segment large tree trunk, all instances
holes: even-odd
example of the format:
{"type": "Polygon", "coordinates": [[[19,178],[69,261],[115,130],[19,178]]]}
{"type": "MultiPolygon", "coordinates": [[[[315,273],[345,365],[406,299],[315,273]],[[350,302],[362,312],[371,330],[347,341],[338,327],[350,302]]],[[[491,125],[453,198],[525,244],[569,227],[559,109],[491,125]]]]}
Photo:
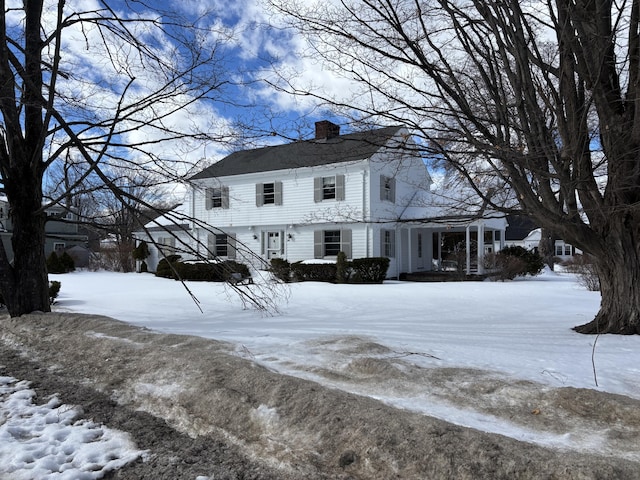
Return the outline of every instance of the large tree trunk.
{"type": "Polygon", "coordinates": [[[640,220],[631,215],[626,215],[624,219],[616,225],[611,225],[610,233],[606,238],[607,249],[598,252],[594,259],[600,280],[601,292],[601,305],[598,313],[594,320],[584,325],[575,327],[576,332],[590,334],[610,333],[619,334],[640,334],[640,220]]]}
{"type": "Polygon", "coordinates": [[[13,228],[12,241],[13,253],[13,263],[3,267],[1,280],[4,300],[10,315],[14,317],[35,311],[50,312],[50,305],[48,293],[49,284],[46,265],[45,248],[45,225],[46,215],[42,208],[42,204],[38,178],[33,178],[33,174],[27,174],[27,178],[22,178],[22,182],[10,182],[8,190],[8,197],[11,203],[11,208],[9,213],[13,228]],[[20,187],[10,188],[17,183],[20,187]]]}

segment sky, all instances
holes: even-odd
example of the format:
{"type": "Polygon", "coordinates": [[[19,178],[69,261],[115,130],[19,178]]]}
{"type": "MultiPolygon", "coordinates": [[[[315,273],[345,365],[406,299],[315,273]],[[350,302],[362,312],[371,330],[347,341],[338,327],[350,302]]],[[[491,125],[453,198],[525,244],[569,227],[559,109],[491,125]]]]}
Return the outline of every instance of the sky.
{"type": "MultiPolygon", "coordinates": [[[[600,294],[583,289],[572,274],[551,272],[510,282],[418,283],[387,281],[381,285],[338,285],[310,282],[290,285],[273,291],[280,310],[271,316],[245,307],[231,288],[219,283],[189,282],[189,287],[200,302],[201,311],[178,282],[145,274],[83,271],[50,277],[63,285],[54,310],[104,315],[159,332],[193,335],[231,342],[235,347],[235,354],[257,362],[275,371],[305,378],[463,425],[535,443],[584,451],[604,451],[600,431],[554,434],[531,430],[474,408],[457,406],[432,390],[386,380],[344,382],[336,379],[348,377],[352,366],[371,358],[400,362],[405,370],[413,366],[423,369],[471,369],[485,380],[496,379],[513,384],[528,381],[535,392],[560,387],[576,387],[615,393],[640,399],[640,337],[608,335],[597,338],[578,334],[570,328],[591,320],[599,308],[600,294]],[[325,370],[341,373],[323,376],[325,370]]],[[[70,473],[65,476],[49,478],[95,478],[81,468],[89,458],[96,472],[105,472],[143,454],[123,433],[74,418],[74,406],[63,406],[58,399],[34,406],[27,378],[15,379],[4,377],[0,379],[0,417],[8,420],[0,424],[0,458],[0,478],[9,471],[13,478],[34,478],[28,474],[39,469],[66,468],[70,473]],[[25,436],[17,433],[31,431],[38,434],[25,436]]],[[[496,390],[507,402],[516,391],[504,388],[496,390]]],[[[254,277],[259,287],[268,277],[254,277]]]]}

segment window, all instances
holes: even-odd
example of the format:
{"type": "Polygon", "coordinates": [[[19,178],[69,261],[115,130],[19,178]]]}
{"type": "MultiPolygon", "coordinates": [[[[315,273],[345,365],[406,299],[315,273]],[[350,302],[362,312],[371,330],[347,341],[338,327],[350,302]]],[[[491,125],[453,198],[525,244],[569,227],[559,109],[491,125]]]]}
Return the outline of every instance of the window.
{"type": "Polygon", "coordinates": [[[324,256],[337,256],[341,249],[341,234],[340,230],[329,230],[324,232],[324,256]]]}
{"type": "Polygon", "coordinates": [[[314,258],[336,257],[340,251],[344,252],[347,258],[351,258],[351,229],[333,229],[331,230],[318,230],[314,232],[314,258]]]}
{"type": "Polygon", "coordinates": [[[55,242],[53,245],[53,250],[58,256],[62,254],[65,250],[65,243],[59,242],[55,242]]]}
{"type": "Polygon", "coordinates": [[[334,175],[336,176],[318,177],[314,178],[314,202],[321,202],[325,200],[344,200],[344,175],[334,175]]]}
{"type": "Polygon", "coordinates": [[[208,258],[211,259],[219,257],[226,257],[230,259],[235,258],[236,247],[235,246],[235,234],[227,234],[221,233],[219,234],[209,234],[208,239],[208,258]]]}
{"type": "Polygon", "coordinates": [[[564,255],[568,256],[572,255],[572,249],[571,245],[566,245],[565,243],[564,251],[564,255]]]}
{"type": "Polygon", "coordinates": [[[334,176],[330,177],[322,177],[322,196],[323,200],[331,199],[335,199],[336,195],[336,191],[335,178],[334,176]]]}
{"type": "Polygon", "coordinates": [[[381,249],[382,255],[386,257],[391,258],[395,257],[395,231],[391,230],[381,230],[381,249]]]}
{"type": "Polygon", "coordinates": [[[562,256],[563,254],[563,245],[557,245],[555,246],[556,252],[556,256],[562,256]]]}
{"type": "Polygon", "coordinates": [[[216,187],[214,188],[207,188],[205,192],[206,197],[205,201],[206,203],[205,207],[207,210],[215,208],[222,208],[226,209],[229,208],[229,187],[216,187]]]}
{"type": "Polygon", "coordinates": [[[162,256],[167,256],[171,255],[175,253],[175,237],[160,237],[157,242],[157,246],[162,256]]]}
{"type": "Polygon", "coordinates": [[[261,206],[269,204],[282,205],[282,182],[274,182],[270,183],[262,183],[256,184],[256,205],[261,206]]]}
{"type": "Polygon", "coordinates": [[[383,201],[387,201],[395,203],[395,178],[388,177],[384,176],[381,176],[380,181],[380,199],[383,201]]]}
{"type": "Polygon", "coordinates": [[[226,234],[215,235],[215,247],[214,251],[216,256],[222,257],[226,257],[228,254],[228,238],[226,234]]]}

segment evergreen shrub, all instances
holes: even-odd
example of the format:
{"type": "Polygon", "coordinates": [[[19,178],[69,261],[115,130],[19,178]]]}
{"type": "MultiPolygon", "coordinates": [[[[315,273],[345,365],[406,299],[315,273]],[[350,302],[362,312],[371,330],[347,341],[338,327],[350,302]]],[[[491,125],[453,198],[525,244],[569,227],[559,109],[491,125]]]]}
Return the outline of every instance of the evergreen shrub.
{"type": "Polygon", "coordinates": [[[285,259],[277,258],[273,258],[270,262],[270,270],[276,278],[286,283],[291,282],[291,266],[290,262],[285,259]]]}
{"type": "Polygon", "coordinates": [[[60,262],[64,270],[64,273],[70,272],[75,270],[75,263],[72,257],[65,251],[62,254],[59,258],[60,258],[60,262]]]}
{"type": "Polygon", "coordinates": [[[49,287],[48,291],[49,299],[50,304],[54,304],[57,297],[61,288],[61,282],[57,281],[50,281],[49,283],[49,287]]]}
{"type": "Polygon", "coordinates": [[[66,273],[65,267],[60,258],[55,252],[51,252],[49,256],[48,256],[46,260],[47,268],[48,273],[59,274],[66,273]]]}
{"type": "Polygon", "coordinates": [[[291,271],[294,281],[307,281],[328,282],[332,283],[336,281],[337,268],[335,263],[314,263],[306,264],[299,262],[295,262],[291,264],[291,271]]]}
{"type": "Polygon", "coordinates": [[[231,260],[217,263],[197,262],[180,262],[180,255],[172,255],[160,261],[156,271],[156,276],[167,278],[195,281],[208,281],[215,282],[228,281],[234,273],[238,273],[244,278],[250,277],[250,271],[247,265],[231,260]],[[170,261],[173,268],[171,270],[170,261]]]}
{"type": "Polygon", "coordinates": [[[390,262],[389,258],[385,257],[372,257],[370,258],[363,258],[353,259],[349,264],[351,270],[350,283],[382,283],[386,277],[390,262]]]}
{"type": "Polygon", "coordinates": [[[164,258],[159,261],[157,266],[155,275],[159,277],[176,279],[175,272],[174,274],[173,268],[175,268],[175,264],[181,259],[181,255],[173,254],[175,255],[170,255],[164,258]]]}

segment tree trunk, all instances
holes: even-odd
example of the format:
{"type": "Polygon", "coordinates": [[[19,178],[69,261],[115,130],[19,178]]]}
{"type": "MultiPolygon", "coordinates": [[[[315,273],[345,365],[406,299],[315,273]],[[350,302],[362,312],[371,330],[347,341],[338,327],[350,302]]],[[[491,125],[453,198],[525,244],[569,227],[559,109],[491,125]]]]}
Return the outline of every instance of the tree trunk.
{"type": "Polygon", "coordinates": [[[541,238],[539,244],[539,253],[542,258],[544,263],[552,270],[554,270],[555,244],[557,237],[551,230],[545,228],[541,228],[541,238]]]}
{"type": "Polygon", "coordinates": [[[594,320],[586,324],[574,328],[578,333],[593,334],[607,333],[620,334],[640,334],[640,243],[640,220],[628,214],[625,219],[617,225],[612,225],[606,243],[608,247],[605,251],[600,251],[596,254],[594,259],[600,280],[601,292],[601,302],[600,309],[594,320]]]}
{"type": "Polygon", "coordinates": [[[3,268],[1,281],[4,298],[9,314],[14,317],[35,311],[50,312],[50,305],[48,291],[49,287],[45,253],[45,226],[46,214],[42,211],[41,196],[38,182],[40,181],[27,173],[28,178],[23,178],[21,182],[16,183],[21,186],[17,188],[10,188],[17,182],[11,182],[7,192],[11,206],[9,214],[13,228],[13,232],[11,240],[13,249],[13,264],[3,268]]]}

